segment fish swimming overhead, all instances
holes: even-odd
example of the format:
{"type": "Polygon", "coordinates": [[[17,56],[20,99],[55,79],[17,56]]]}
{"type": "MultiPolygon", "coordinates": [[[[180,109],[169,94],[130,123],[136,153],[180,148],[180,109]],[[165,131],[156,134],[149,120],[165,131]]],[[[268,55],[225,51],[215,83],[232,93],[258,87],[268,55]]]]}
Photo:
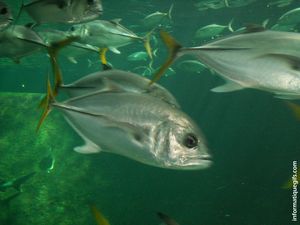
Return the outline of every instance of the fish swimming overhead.
{"type": "Polygon", "coordinates": [[[13,17],[11,12],[8,6],[5,2],[1,1],[0,2],[0,31],[6,28],[10,25],[13,20],[13,17]]]}
{"type": "Polygon", "coordinates": [[[24,56],[28,55],[43,48],[47,46],[38,34],[34,31],[24,26],[18,25],[14,25],[0,32],[0,43],[1,41],[0,57],[10,58],[17,62],[21,58],[24,56]]]}
{"type": "Polygon", "coordinates": [[[253,29],[252,33],[250,30],[243,33],[239,33],[228,36],[198,47],[182,47],[169,35],[165,32],[161,32],[162,38],[169,48],[170,56],[167,61],[156,74],[152,82],[157,81],[162,74],[175,59],[185,54],[190,54],[195,56],[200,61],[209,68],[217,72],[220,76],[226,80],[225,84],[221,86],[211,89],[215,92],[227,92],[239,90],[246,88],[253,88],[270,92],[279,98],[290,99],[295,99],[300,98],[300,34],[296,33],[284,32],[259,29],[253,29]]]}
{"type": "Polygon", "coordinates": [[[112,51],[116,53],[120,53],[117,48],[124,46],[136,41],[142,41],[150,58],[152,57],[151,49],[149,42],[149,37],[150,33],[144,37],[140,37],[120,24],[120,19],[108,21],[104,20],[96,20],[92,21],[82,24],[72,26],[70,31],[70,35],[80,36],[80,40],[78,42],[85,44],[89,44],[101,48],[107,48],[112,51]]]}
{"type": "Polygon", "coordinates": [[[67,85],[61,85],[60,89],[67,92],[70,97],[76,97],[87,94],[93,92],[98,92],[117,91],[124,92],[141,93],[150,95],[166,102],[171,105],[175,107],[180,108],[179,104],[172,94],[166,89],[160,85],[156,84],[149,86],[150,80],[137,74],[119,70],[114,69],[110,70],[98,72],[87,75],[72,83],[67,85]]]}
{"type": "Polygon", "coordinates": [[[145,17],[141,22],[142,26],[149,29],[152,29],[163,24],[167,21],[171,21],[172,17],[173,16],[171,16],[174,5],[172,4],[169,9],[167,13],[165,12],[160,12],[158,11],[150,14],[145,17]]]}
{"type": "Polygon", "coordinates": [[[101,15],[103,10],[101,0],[37,0],[31,2],[27,4],[22,4],[22,10],[24,9],[38,24],[47,23],[69,23],[67,24],[79,23],[88,21],[93,20],[97,18],[101,15]]]}
{"type": "MultiPolygon", "coordinates": [[[[121,155],[145,164],[163,168],[187,170],[203,169],[211,166],[210,155],[206,146],[205,140],[198,127],[185,113],[165,102],[159,99],[146,94],[125,92],[96,92],[94,93],[73,98],[61,103],[50,101],[50,106],[59,109],[64,115],[67,121],[72,127],[85,141],[85,145],[75,148],[74,150],[81,153],[95,153],[103,151],[121,155]]],[[[51,92],[48,85],[48,95],[51,100],[51,92]]]]}

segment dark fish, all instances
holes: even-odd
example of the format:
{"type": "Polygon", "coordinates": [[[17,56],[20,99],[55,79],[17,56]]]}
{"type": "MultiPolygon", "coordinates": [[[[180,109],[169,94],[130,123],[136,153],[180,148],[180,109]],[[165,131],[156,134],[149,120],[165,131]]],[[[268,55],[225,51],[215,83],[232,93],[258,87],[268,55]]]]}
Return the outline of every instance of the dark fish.
{"type": "Polygon", "coordinates": [[[10,25],[13,20],[13,17],[11,12],[8,6],[5,2],[1,1],[0,2],[0,31],[6,28],[10,25]]]}
{"type": "Polygon", "coordinates": [[[6,181],[2,181],[0,184],[0,191],[4,192],[5,191],[9,188],[14,188],[19,191],[21,192],[21,186],[29,179],[37,173],[35,172],[33,172],[26,175],[22,176],[18,178],[15,178],[11,180],[6,181]]]}
{"type": "Polygon", "coordinates": [[[45,171],[49,173],[54,167],[55,161],[55,159],[52,154],[50,154],[41,159],[40,163],[39,161],[39,166],[40,170],[45,171]]]}
{"type": "Polygon", "coordinates": [[[235,34],[216,40],[204,45],[196,47],[183,47],[179,44],[169,35],[165,32],[161,32],[162,37],[170,51],[170,56],[166,62],[157,73],[152,82],[157,81],[162,74],[175,59],[183,55],[188,54],[194,55],[196,58],[209,68],[215,71],[226,80],[225,84],[212,89],[215,92],[227,92],[239,90],[246,88],[253,88],[266,91],[273,93],[276,97],[286,99],[295,99],[300,98],[300,34],[294,33],[265,30],[262,28],[252,26],[252,29],[248,29],[244,32],[235,34]]]}
{"type": "Polygon", "coordinates": [[[103,11],[101,0],[38,0],[27,4],[23,4],[22,8],[39,24],[46,23],[67,23],[71,24],[75,23],[79,23],[96,19],[98,17],[102,14],[102,9],[103,11]]]}

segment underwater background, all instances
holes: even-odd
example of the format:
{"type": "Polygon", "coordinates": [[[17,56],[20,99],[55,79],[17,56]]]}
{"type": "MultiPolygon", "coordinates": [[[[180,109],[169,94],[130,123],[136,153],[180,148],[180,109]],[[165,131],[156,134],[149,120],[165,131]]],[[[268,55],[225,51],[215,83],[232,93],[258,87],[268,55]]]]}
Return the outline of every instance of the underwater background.
{"type": "MultiPolygon", "coordinates": [[[[37,106],[45,92],[47,75],[51,70],[47,53],[40,53],[24,58],[19,65],[7,59],[0,59],[0,179],[8,180],[37,171],[22,187],[22,193],[10,201],[4,200],[15,191],[0,192],[0,225],[89,225],[96,224],[89,208],[90,203],[95,204],[108,219],[112,225],[130,225],[137,224],[152,225],[161,223],[155,214],[159,211],[167,213],[182,225],[291,225],[292,199],[292,190],[281,188],[290,177],[292,172],[292,161],[300,159],[300,124],[284,100],[275,98],[269,93],[250,89],[228,93],[212,93],[210,89],[223,83],[222,79],[208,70],[204,70],[199,74],[182,70],[174,65],[168,75],[163,77],[159,82],[175,96],[184,111],[195,120],[204,133],[213,157],[213,165],[205,170],[187,171],[168,170],[144,165],[121,156],[105,153],[86,155],[75,153],[72,149],[83,142],[56,110],[51,113],[38,133],[34,132],[41,113],[37,106]],[[54,167],[49,173],[40,168],[42,160],[50,154],[55,160],[54,167]]],[[[156,11],[167,12],[173,3],[172,22],[165,28],[184,46],[196,46],[204,43],[193,39],[195,31],[202,26],[215,23],[226,25],[233,19],[233,29],[237,29],[247,24],[261,24],[264,20],[269,19],[269,24],[275,24],[278,18],[287,11],[300,6],[300,2],[296,1],[285,7],[268,6],[269,0],[259,0],[243,7],[198,11],[194,6],[201,0],[131,0],[127,1],[111,0],[103,0],[104,12],[101,18],[106,20],[122,18],[122,24],[140,35],[144,35],[149,31],[135,25],[147,15],[156,11]]],[[[59,63],[63,72],[65,83],[69,83],[92,72],[102,70],[98,55],[93,52],[80,57],[77,64],[70,63],[66,58],[60,57],[59,63]]],[[[140,66],[148,66],[148,61],[136,62],[128,61],[127,56],[135,52],[144,50],[142,43],[136,43],[120,48],[121,54],[108,53],[107,58],[114,68],[141,73],[140,66]]],[[[158,49],[153,67],[158,68],[164,61],[167,54],[166,48],[156,33],[156,40],[151,41],[152,49],[158,49]]],[[[22,1],[9,0],[9,4],[16,16],[22,1]]],[[[24,12],[17,23],[24,24],[31,21],[24,12]]],[[[60,25],[43,25],[43,28],[51,27],[66,30],[70,26],[60,25]]],[[[144,75],[150,79],[152,73],[144,75]]]]}

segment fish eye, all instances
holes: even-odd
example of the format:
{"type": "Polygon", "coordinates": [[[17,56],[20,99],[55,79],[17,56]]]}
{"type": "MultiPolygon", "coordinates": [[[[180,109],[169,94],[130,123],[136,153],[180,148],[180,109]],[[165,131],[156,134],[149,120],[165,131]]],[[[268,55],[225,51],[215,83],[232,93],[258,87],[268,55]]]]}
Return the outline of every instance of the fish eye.
{"type": "Polygon", "coordinates": [[[87,0],[87,3],[90,5],[94,3],[94,0],[87,0]]]}
{"type": "Polygon", "coordinates": [[[73,25],[70,29],[71,31],[75,31],[75,27],[73,25]]]}
{"type": "Polygon", "coordinates": [[[196,136],[194,134],[190,133],[185,136],[183,144],[187,147],[189,148],[193,148],[197,146],[198,144],[198,140],[196,136]]]}
{"type": "Polygon", "coordinates": [[[8,12],[7,8],[2,8],[0,12],[0,14],[4,15],[5,14],[9,13],[8,12]]]}

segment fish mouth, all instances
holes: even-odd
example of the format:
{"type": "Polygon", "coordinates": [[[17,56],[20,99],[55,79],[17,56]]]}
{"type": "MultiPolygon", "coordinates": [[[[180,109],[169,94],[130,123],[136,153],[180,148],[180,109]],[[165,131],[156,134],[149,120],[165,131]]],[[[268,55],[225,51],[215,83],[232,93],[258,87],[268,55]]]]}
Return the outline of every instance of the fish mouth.
{"type": "Polygon", "coordinates": [[[180,163],[176,165],[174,169],[185,170],[199,170],[208,168],[213,164],[212,157],[209,155],[202,155],[204,156],[197,157],[187,158],[183,161],[180,163]]]}

